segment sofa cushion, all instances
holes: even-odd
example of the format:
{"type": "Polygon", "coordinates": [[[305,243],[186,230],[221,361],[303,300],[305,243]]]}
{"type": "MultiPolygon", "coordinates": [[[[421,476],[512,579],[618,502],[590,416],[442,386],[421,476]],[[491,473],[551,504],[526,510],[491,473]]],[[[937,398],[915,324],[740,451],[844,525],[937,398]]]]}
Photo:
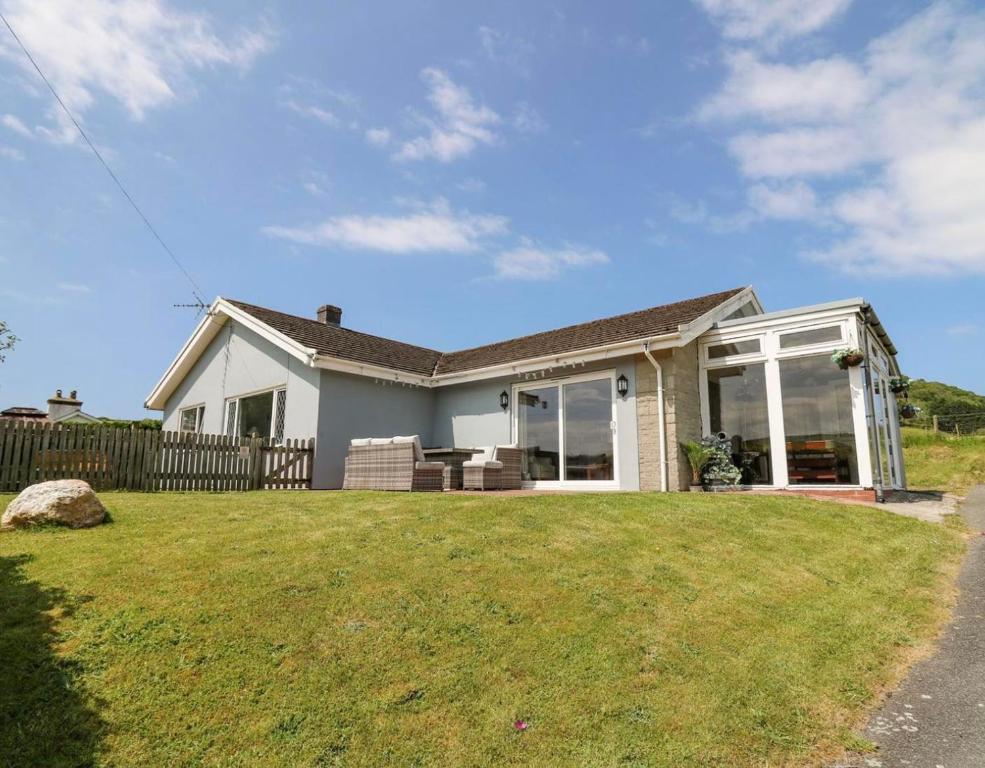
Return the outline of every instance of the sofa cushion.
{"type": "Polygon", "coordinates": [[[480,446],[472,456],[472,460],[477,461],[489,461],[494,459],[494,446],[480,446]]]}
{"type": "Polygon", "coordinates": [[[503,448],[508,449],[514,449],[518,448],[518,445],[514,443],[515,444],[503,445],[499,445],[495,446],[494,454],[494,458],[498,458],[498,453],[499,449],[503,448]]]}
{"type": "Polygon", "coordinates": [[[385,445],[390,445],[394,442],[392,438],[371,438],[370,445],[376,446],[385,445]]]}
{"type": "Polygon", "coordinates": [[[462,466],[468,468],[503,469],[503,462],[494,460],[470,460],[463,462],[462,466]]]}
{"type": "Polygon", "coordinates": [[[367,446],[371,444],[371,438],[355,438],[350,441],[351,446],[367,446]]]}
{"type": "Polygon", "coordinates": [[[414,435],[410,436],[396,436],[392,438],[393,444],[400,444],[413,443],[414,447],[415,460],[420,462],[425,460],[420,440],[418,435],[414,435]]]}
{"type": "Polygon", "coordinates": [[[414,464],[416,469],[439,470],[443,470],[445,466],[444,462],[436,461],[418,461],[414,464]]]}

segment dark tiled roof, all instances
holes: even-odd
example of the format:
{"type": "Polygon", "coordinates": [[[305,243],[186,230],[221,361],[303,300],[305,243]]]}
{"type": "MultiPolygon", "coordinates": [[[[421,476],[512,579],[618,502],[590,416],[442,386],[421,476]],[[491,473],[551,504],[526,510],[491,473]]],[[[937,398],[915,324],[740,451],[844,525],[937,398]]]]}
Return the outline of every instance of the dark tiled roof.
{"type": "Polygon", "coordinates": [[[715,308],[745,289],[738,288],[674,303],[455,352],[444,353],[322,323],[316,320],[294,316],[235,300],[229,302],[303,345],[328,356],[390,368],[426,376],[460,372],[534,358],[589,349],[604,345],[653,337],[673,332],[715,308]]]}
{"type": "Polygon", "coordinates": [[[306,347],[315,349],[320,354],[427,376],[432,375],[441,353],[436,351],[336,326],[324,324],[316,320],[291,315],[239,301],[229,300],[230,303],[306,347]]]}
{"type": "Polygon", "coordinates": [[[505,363],[581,350],[614,343],[648,338],[676,331],[678,326],[687,324],[739,293],[743,287],[612,317],[579,324],[461,351],[443,354],[438,364],[437,374],[458,372],[505,363]]]}

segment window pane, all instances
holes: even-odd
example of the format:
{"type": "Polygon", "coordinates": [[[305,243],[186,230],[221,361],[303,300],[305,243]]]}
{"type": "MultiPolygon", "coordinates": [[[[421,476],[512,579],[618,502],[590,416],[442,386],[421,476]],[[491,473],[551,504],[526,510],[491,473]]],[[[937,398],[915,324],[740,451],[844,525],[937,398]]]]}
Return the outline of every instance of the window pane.
{"type": "Polygon", "coordinates": [[[198,407],[181,411],[180,430],[183,432],[197,432],[198,426],[198,407]]]}
{"type": "Polygon", "coordinates": [[[612,415],[612,381],[607,378],[602,380],[565,384],[563,388],[564,394],[565,480],[614,480],[613,436],[611,427],[612,415]]]}
{"type": "Polygon", "coordinates": [[[267,392],[239,400],[239,436],[246,437],[254,435],[268,439],[271,435],[271,424],[273,409],[273,392],[267,392]]]}
{"type": "Polygon", "coordinates": [[[711,359],[721,358],[734,355],[759,353],[761,348],[759,339],[753,339],[711,346],[708,349],[708,357],[711,359]]]}
{"type": "Polygon", "coordinates": [[[286,390],[278,390],[276,393],[276,412],[274,420],[274,441],[279,444],[283,442],[284,434],[285,413],[286,405],[286,390]]]}
{"type": "Polygon", "coordinates": [[[849,373],[837,367],[826,355],[783,360],[779,362],[789,481],[793,484],[858,484],[858,472],[849,373]]]}
{"type": "Polygon", "coordinates": [[[522,458],[522,479],[527,480],[555,481],[560,479],[559,444],[559,421],[558,386],[534,389],[520,390],[517,395],[519,448],[523,449],[522,458]]]}
{"type": "Polygon", "coordinates": [[[742,470],[742,484],[772,484],[772,478],[769,425],[764,362],[748,365],[709,370],[707,374],[711,433],[723,432],[732,440],[732,460],[742,470]]]}
{"type": "Polygon", "coordinates": [[[814,344],[838,341],[842,341],[842,332],[840,326],[828,326],[830,327],[818,328],[784,334],[780,336],[780,349],[792,348],[814,344]]]}
{"type": "Polygon", "coordinates": [[[236,432],[237,401],[233,400],[228,402],[227,407],[227,414],[226,435],[231,436],[235,436],[236,432]]]}

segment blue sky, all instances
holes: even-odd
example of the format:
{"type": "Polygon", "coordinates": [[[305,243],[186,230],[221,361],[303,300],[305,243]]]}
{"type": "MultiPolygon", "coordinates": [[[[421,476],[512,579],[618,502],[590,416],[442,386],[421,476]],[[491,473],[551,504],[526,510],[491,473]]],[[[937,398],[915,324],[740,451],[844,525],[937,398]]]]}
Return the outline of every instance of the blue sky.
{"type": "MultiPolygon", "coordinates": [[[[459,348],[750,283],[770,310],[861,295],[872,301],[898,346],[905,372],[983,391],[985,251],[985,9],[968,3],[814,1],[714,0],[657,3],[383,2],[317,4],[221,3],[208,8],[170,0],[125,4],[99,0],[0,0],[5,15],[208,299],[221,294],[307,316],[323,303],[340,304],[349,327],[441,349],[459,348]]],[[[195,324],[195,311],[171,306],[193,300],[189,286],[58,111],[4,29],[0,27],[0,315],[22,339],[0,368],[0,406],[42,404],[56,387],[78,390],[88,412],[121,417],[143,416],[142,401],[195,324]]]]}

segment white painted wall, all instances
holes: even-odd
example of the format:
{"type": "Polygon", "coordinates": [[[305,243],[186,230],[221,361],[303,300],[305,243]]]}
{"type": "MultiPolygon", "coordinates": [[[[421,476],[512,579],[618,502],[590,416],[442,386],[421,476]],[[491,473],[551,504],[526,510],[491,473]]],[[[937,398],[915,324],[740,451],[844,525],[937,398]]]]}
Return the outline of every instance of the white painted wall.
{"type": "Polygon", "coordinates": [[[319,371],[308,366],[235,321],[229,320],[167,401],[163,414],[164,430],[179,429],[179,413],[182,408],[205,404],[202,432],[212,434],[224,434],[225,402],[228,398],[283,386],[287,387],[285,418],[285,438],[308,438],[316,436],[318,415],[319,371]]]}
{"type": "Polygon", "coordinates": [[[434,393],[432,389],[379,382],[372,378],[322,370],[320,384],[320,399],[315,466],[316,488],[341,488],[344,474],[344,462],[351,438],[390,437],[397,435],[419,435],[423,446],[433,445],[432,432],[434,393]]]}

